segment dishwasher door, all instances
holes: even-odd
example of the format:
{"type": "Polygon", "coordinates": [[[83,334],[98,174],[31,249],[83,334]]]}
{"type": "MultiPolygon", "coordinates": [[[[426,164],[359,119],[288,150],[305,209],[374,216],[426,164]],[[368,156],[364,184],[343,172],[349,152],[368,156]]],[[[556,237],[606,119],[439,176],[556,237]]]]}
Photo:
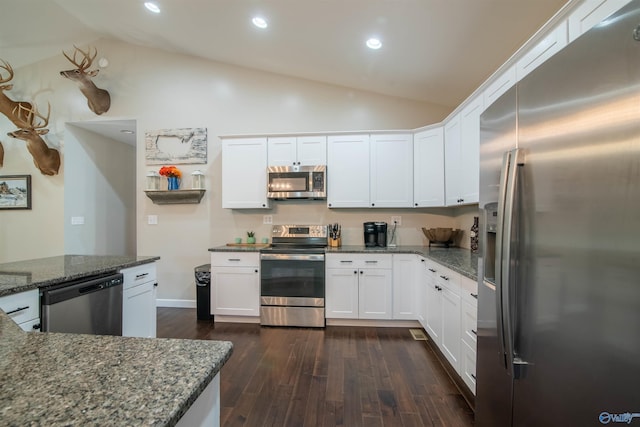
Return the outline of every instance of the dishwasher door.
{"type": "Polygon", "coordinates": [[[49,289],[42,292],[42,324],[44,332],[58,332],[122,336],[123,275],[118,273],[91,279],[72,282],[58,286],[54,289],[49,289]]]}

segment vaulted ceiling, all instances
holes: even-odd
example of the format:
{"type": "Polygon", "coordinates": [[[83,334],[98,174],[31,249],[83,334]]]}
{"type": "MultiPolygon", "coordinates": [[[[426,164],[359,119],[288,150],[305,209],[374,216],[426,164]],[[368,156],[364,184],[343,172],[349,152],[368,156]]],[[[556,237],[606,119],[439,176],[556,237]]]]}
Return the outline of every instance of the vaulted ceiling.
{"type": "Polygon", "coordinates": [[[5,0],[0,17],[0,58],[7,60],[16,68],[56,55],[75,44],[82,45],[102,37],[188,54],[221,62],[300,78],[453,107],[462,101],[503,63],[552,16],[566,4],[567,0],[190,0],[156,0],[162,12],[154,15],[143,7],[143,0],[5,0]],[[269,22],[268,28],[262,30],[251,25],[251,18],[257,14],[269,22]],[[383,44],[379,50],[369,50],[364,43],[371,36],[377,36],[383,44]]]}

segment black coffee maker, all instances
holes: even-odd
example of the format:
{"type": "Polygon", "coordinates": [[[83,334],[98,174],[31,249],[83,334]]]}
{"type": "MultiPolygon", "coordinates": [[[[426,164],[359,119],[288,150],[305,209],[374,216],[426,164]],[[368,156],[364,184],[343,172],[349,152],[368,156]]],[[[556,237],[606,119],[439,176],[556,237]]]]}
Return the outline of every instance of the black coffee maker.
{"type": "Polygon", "coordinates": [[[364,241],[366,247],[387,247],[387,222],[366,222],[363,224],[364,228],[364,241]]]}

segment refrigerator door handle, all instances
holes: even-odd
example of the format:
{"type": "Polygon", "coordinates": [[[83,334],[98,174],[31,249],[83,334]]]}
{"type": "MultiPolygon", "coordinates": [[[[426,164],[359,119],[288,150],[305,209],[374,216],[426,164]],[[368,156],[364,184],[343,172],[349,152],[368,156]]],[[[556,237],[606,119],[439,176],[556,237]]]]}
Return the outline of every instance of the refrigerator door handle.
{"type": "Polygon", "coordinates": [[[512,151],[504,152],[500,176],[496,232],[495,263],[496,305],[497,333],[499,347],[498,347],[501,363],[504,368],[508,370],[508,363],[506,357],[505,332],[504,324],[503,295],[502,291],[504,282],[502,274],[503,242],[505,208],[508,178],[509,177],[512,151]]]}
{"type": "Polygon", "coordinates": [[[515,284],[512,268],[512,232],[514,223],[517,224],[517,209],[515,205],[516,190],[518,181],[518,175],[520,168],[524,163],[524,154],[522,149],[515,149],[509,152],[508,174],[506,180],[504,207],[502,224],[501,256],[501,285],[500,290],[501,298],[505,355],[507,370],[514,379],[521,377],[527,363],[515,355],[514,319],[512,318],[516,308],[515,303],[512,298],[515,284]]]}

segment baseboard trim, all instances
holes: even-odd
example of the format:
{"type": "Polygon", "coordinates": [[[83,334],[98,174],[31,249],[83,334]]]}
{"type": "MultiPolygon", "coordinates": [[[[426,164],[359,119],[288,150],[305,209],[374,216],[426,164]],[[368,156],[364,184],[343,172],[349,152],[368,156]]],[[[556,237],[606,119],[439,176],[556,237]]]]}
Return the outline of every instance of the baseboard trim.
{"type": "Polygon", "coordinates": [[[219,315],[215,315],[213,320],[217,323],[260,323],[260,317],[252,316],[241,316],[219,315]]]}
{"type": "Polygon", "coordinates": [[[184,308],[196,308],[196,301],[194,300],[167,299],[166,299],[156,299],[156,307],[163,307],[184,308]]]}
{"type": "Polygon", "coordinates": [[[326,319],[326,326],[344,326],[377,327],[405,327],[410,328],[421,327],[418,321],[404,320],[386,320],[364,319],[339,319],[330,318],[326,319]]]}

